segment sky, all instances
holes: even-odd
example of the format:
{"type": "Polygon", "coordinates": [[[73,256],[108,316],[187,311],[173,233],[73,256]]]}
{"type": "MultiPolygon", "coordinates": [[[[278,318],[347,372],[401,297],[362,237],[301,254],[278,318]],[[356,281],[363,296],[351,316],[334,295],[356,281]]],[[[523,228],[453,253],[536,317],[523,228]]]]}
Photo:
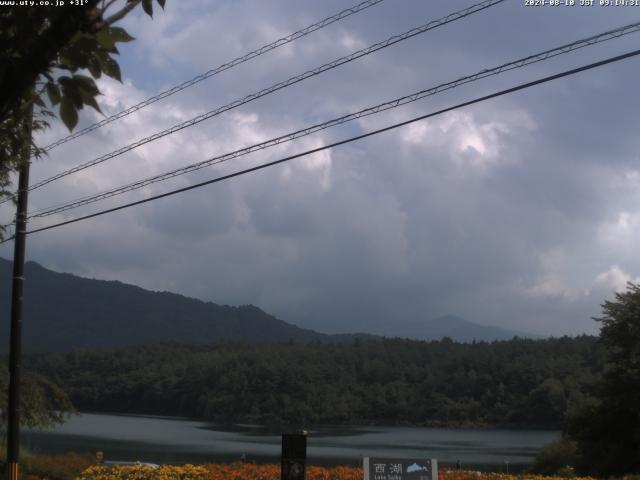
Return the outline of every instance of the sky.
{"type": "MultiPolygon", "coordinates": [[[[151,290],[169,291],[225,305],[253,304],[290,323],[328,333],[356,331],[392,335],[408,325],[453,313],[475,322],[544,335],[597,333],[601,304],[640,276],[640,184],[639,57],[457,110],[375,136],[162,200],[28,236],[27,258],[53,270],[135,284],[151,290]]],[[[45,208],[221,154],[639,20],[640,7],[606,6],[525,6],[525,0],[510,0],[420,35],[267,96],[31,192],[30,210],[45,208]]],[[[109,115],[354,4],[346,0],[189,0],[168,0],[164,13],[157,6],[153,20],[138,11],[120,23],[137,40],[121,47],[122,82],[100,79],[102,112],[109,115]]],[[[47,158],[33,162],[31,184],[325,63],[473,4],[467,0],[388,0],[219,75],[51,151],[47,158]]],[[[202,181],[347,138],[545,76],[639,48],[640,32],[476,82],[411,104],[101,202],[31,222],[33,229],[202,181]]],[[[43,146],[68,134],[58,122],[37,139],[43,146]]],[[[81,114],[81,127],[105,118],[88,108],[81,114]]],[[[0,257],[12,258],[12,244],[3,244],[0,257]]],[[[12,219],[6,204],[0,210],[2,220],[12,219]]]]}

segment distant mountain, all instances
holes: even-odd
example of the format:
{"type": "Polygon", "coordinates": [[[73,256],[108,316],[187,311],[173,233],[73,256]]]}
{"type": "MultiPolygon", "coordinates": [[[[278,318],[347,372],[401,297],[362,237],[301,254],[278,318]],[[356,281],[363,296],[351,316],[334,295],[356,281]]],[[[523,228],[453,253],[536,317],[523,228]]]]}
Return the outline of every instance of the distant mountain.
{"type": "MultiPolygon", "coordinates": [[[[69,274],[51,271],[34,262],[26,262],[25,269],[23,343],[25,351],[64,351],[73,348],[115,347],[169,342],[207,344],[222,342],[261,343],[281,343],[291,341],[299,343],[316,342],[327,343],[350,342],[357,338],[374,338],[368,335],[328,335],[301,328],[278,319],[254,306],[223,306],[167,292],[155,292],[119,282],[88,279],[69,274]]],[[[0,351],[7,352],[10,309],[12,262],[0,258],[0,351]]]]}
{"type": "Polygon", "coordinates": [[[398,336],[415,339],[428,340],[439,340],[444,337],[448,337],[455,341],[461,342],[507,340],[511,339],[516,336],[522,338],[541,338],[528,333],[475,323],[454,315],[446,315],[425,322],[406,324],[398,327],[398,336]]]}
{"type": "MultiPolygon", "coordinates": [[[[26,275],[23,332],[23,348],[27,351],[64,351],[73,348],[101,348],[174,342],[188,344],[208,344],[224,342],[233,342],[254,344],[294,342],[299,343],[336,343],[351,342],[355,339],[380,339],[374,335],[362,334],[348,334],[330,335],[299,327],[281,320],[252,305],[236,306],[219,305],[167,292],[154,292],[116,281],[95,280],[49,270],[34,262],[27,262],[25,266],[26,275]]],[[[398,325],[392,336],[421,340],[441,340],[444,336],[460,342],[506,340],[517,336],[523,338],[540,338],[527,333],[474,323],[453,315],[447,315],[424,322],[398,325]]],[[[0,258],[0,352],[7,352],[8,346],[12,262],[0,258]]]]}

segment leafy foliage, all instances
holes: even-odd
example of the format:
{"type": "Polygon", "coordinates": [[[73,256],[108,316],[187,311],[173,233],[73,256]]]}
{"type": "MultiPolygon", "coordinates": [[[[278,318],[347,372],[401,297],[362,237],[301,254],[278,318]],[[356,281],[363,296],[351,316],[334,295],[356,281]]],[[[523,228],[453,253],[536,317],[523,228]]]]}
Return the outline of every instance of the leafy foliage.
{"type": "Polygon", "coordinates": [[[549,443],[544,446],[537,455],[531,469],[533,473],[550,476],[561,472],[565,469],[577,464],[579,462],[578,457],[577,447],[575,442],[565,437],[549,443]]]}
{"type": "Polygon", "coordinates": [[[95,456],[90,454],[83,454],[71,452],[65,454],[55,455],[41,455],[29,456],[23,460],[22,470],[29,475],[34,480],[39,478],[44,479],[69,480],[74,480],[85,470],[95,463],[95,456]]]}
{"type": "Polygon", "coordinates": [[[595,319],[601,322],[601,341],[606,353],[606,368],[596,391],[596,401],[583,408],[580,412],[573,416],[568,426],[568,433],[577,443],[579,452],[583,461],[578,465],[579,470],[601,476],[640,473],[640,387],[640,285],[629,283],[626,292],[615,294],[615,301],[607,301],[602,305],[603,317],[595,319]]]}
{"type": "MultiPolygon", "coordinates": [[[[58,423],[62,423],[74,409],[67,395],[58,385],[41,375],[31,372],[23,372],[22,379],[20,400],[21,424],[30,427],[46,428],[58,423]]],[[[0,430],[4,430],[7,420],[8,385],[9,381],[8,370],[6,364],[0,362],[0,430]]]]}
{"type": "MultiPolygon", "coordinates": [[[[25,149],[31,149],[36,158],[45,153],[32,142],[32,132],[50,127],[48,121],[58,115],[70,131],[77,125],[79,111],[87,105],[100,112],[96,98],[100,93],[94,80],[104,74],[121,81],[120,69],[115,57],[118,53],[117,43],[134,40],[125,30],[113,25],[140,4],[150,17],[152,13],[152,0],[125,0],[117,11],[110,12],[116,2],[110,1],[88,0],[84,6],[75,8],[38,7],[2,8],[0,14],[0,198],[9,194],[10,173],[18,168],[25,159],[25,149]]],[[[156,0],[164,8],[165,0],[156,0]]]]}
{"type": "MultiPolygon", "coordinates": [[[[259,465],[248,463],[234,463],[230,464],[214,464],[199,466],[188,465],[180,466],[172,466],[164,465],[157,468],[145,466],[116,466],[112,467],[98,466],[91,467],[79,476],[77,480],[130,480],[142,478],[149,480],[277,480],[281,478],[281,466],[265,464],[259,465]]],[[[363,478],[363,473],[361,468],[339,466],[331,468],[308,466],[306,470],[305,478],[309,480],[359,480],[363,478]]]]}
{"type": "MultiPolygon", "coordinates": [[[[91,465],[92,457],[88,455],[67,454],[44,457],[38,456],[25,459],[24,470],[26,480],[44,480],[48,479],[65,480],[133,480],[137,479],[188,480],[275,480],[281,479],[281,466],[273,464],[235,463],[220,463],[197,466],[191,465],[174,466],[164,465],[157,468],[146,466],[114,466],[110,467],[91,465]]],[[[501,473],[486,473],[440,468],[438,472],[438,478],[448,480],[561,480],[561,476],[544,476],[528,474],[513,475],[501,473]]],[[[360,480],[364,477],[362,467],[346,466],[330,467],[307,465],[305,478],[309,480],[360,480]]],[[[574,480],[595,480],[589,477],[576,478],[574,480]]],[[[623,480],[639,480],[632,476],[628,476],[623,480]]],[[[0,450],[0,467],[2,462],[0,450]]],[[[0,479],[4,478],[0,472],[0,479]]]]}
{"type": "MultiPolygon", "coordinates": [[[[22,477],[26,480],[74,480],[84,471],[94,464],[96,460],[94,455],[88,454],[69,453],[54,455],[34,455],[29,453],[22,449],[20,457],[22,477]]],[[[0,449],[0,480],[7,480],[5,465],[5,449],[0,449]]]]}
{"type": "Polygon", "coordinates": [[[460,344],[449,341],[427,342],[392,340],[335,345],[293,344],[253,346],[229,345],[216,347],[164,345],[97,351],[74,351],[69,353],[32,355],[26,361],[32,368],[52,378],[63,387],[80,410],[177,415],[227,422],[274,424],[343,424],[482,425],[560,427],[568,411],[577,409],[586,401],[585,396],[597,378],[601,360],[599,347],[592,336],[546,340],[516,340],[490,343],[460,344]]]}
{"type": "Polygon", "coordinates": [[[127,480],[134,479],[157,480],[210,480],[209,471],[203,466],[196,466],[188,464],[183,466],[164,465],[157,468],[143,465],[137,466],[115,466],[111,467],[103,466],[93,466],[83,472],[78,478],[78,480],[127,480]]]}

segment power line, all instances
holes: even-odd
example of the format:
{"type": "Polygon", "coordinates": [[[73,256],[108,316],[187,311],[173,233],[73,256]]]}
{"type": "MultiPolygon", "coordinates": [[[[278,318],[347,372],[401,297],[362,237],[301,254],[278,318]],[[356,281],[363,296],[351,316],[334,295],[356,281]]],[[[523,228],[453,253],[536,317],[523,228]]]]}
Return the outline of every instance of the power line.
{"type": "Polygon", "coordinates": [[[102,127],[114,121],[129,115],[158,101],[173,95],[202,81],[278,48],[343,19],[384,1],[385,0],[366,0],[352,7],[343,10],[314,24],[308,26],[291,34],[243,55],[171,88],[89,126],[43,147],[44,151],[49,151],[58,146],[102,127]]]}
{"type": "MultiPolygon", "coordinates": [[[[379,129],[327,145],[309,150],[274,161],[202,182],[137,201],[62,222],[28,231],[27,234],[31,234],[78,222],[170,196],[236,177],[279,164],[308,155],[349,143],[401,127],[406,125],[491,99],[538,85],[581,72],[640,55],[640,49],[630,52],[542,78],[503,90],[440,110],[379,129]]],[[[10,238],[0,243],[6,243],[10,238]]]]}
{"type": "Polygon", "coordinates": [[[221,163],[261,150],[300,138],[334,126],[340,125],[356,119],[375,114],[420,100],[474,81],[552,58],[582,48],[640,31],[640,21],[632,24],[621,27],[548,50],[509,62],[490,69],[485,69],[477,73],[459,78],[451,82],[445,83],[368,108],[280,136],[228,153],[166,172],[106,191],[35,211],[30,213],[28,218],[40,218],[59,213],[118,195],[210,166],[221,163]]]}
{"type": "Polygon", "coordinates": [[[225,112],[312,77],[390,46],[446,24],[456,21],[505,1],[506,0],[485,0],[467,8],[454,12],[442,18],[411,29],[401,34],[395,35],[375,44],[298,75],[220,107],[169,128],[90,161],[55,175],[39,182],[30,187],[30,190],[34,190],[61,178],[116,157],[136,148],[168,135],[197,124],[225,112]]]}

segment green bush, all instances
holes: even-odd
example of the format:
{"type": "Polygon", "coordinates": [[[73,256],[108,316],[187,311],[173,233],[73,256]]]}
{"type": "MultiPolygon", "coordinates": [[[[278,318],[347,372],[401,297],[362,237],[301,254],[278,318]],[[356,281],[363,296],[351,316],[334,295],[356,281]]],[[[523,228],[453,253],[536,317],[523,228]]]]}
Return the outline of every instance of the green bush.
{"type": "MultiPolygon", "coordinates": [[[[38,479],[46,478],[52,480],[73,480],[77,477],[86,469],[90,466],[95,464],[95,457],[90,454],[69,453],[54,455],[33,455],[27,452],[21,452],[20,465],[21,477],[25,478],[38,479]]],[[[7,480],[5,454],[3,451],[0,455],[0,480],[7,480]]]]}
{"type": "Polygon", "coordinates": [[[539,451],[531,468],[532,473],[550,476],[558,475],[556,476],[570,477],[574,475],[574,467],[578,462],[578,455],[576,443],[565,438],[548,443],[539,451]]]}
{"type": "Polygon", "coordinates": [[[558,470],[554,475],[560,477],[565,478],[571,478],[575,477],[575,469],[572,467],[567,465],[558,470]]]}

